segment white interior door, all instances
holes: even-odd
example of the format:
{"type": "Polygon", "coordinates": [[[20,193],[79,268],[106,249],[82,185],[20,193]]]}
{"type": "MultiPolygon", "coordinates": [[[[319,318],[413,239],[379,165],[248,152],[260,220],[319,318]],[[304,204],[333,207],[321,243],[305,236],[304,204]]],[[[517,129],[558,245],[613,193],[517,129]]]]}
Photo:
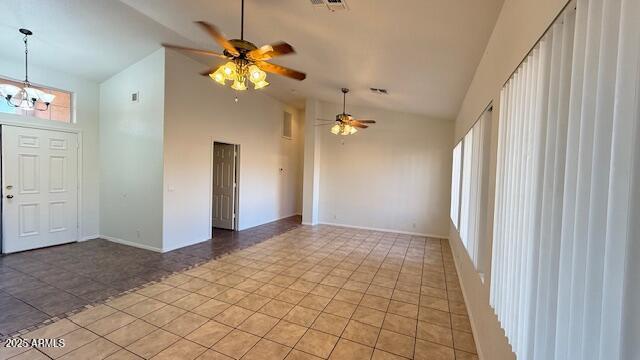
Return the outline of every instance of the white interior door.
{"type": "Polygon", "coordinates": [[[61,244],[78,240],[78,134],[13,126],[2,126],[2,148],[3,252],[8,253],[61,244]]]}
{"type": "Polygon", "coordinates": [[[235,198],[235,190],[236,146],[231,144],[214,143],[214,159],[213,163],[214,167],[213,179],[213,227],[234,230],[235,198]]]}

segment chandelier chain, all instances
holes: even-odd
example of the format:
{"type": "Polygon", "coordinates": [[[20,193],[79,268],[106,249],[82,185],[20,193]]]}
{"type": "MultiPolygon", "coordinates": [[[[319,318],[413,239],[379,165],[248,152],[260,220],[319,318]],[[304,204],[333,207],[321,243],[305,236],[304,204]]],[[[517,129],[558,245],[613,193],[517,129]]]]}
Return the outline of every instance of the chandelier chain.
{"type": "Polygon", "coordinates": [[[343,92],[343,114],[347,113],[346,112],[346,92],[343,92]]]}
{"type": "Polygon", "coordinates": [[[28,37],[33,34],[30,30],[22,28],[18,31],[23,34],[24,52],[25,58],[24,62],[25,70],[25,75],[22,88],[14,85],[15,84],[0,84],[0,95],[6,101],[8,105],[28,111],[30,110],[45,111],[49,110],[49,106],[55,98],[55,95],[46,92],[41,89],[32,87],[29,81],[28,72],[28,37]],[[38,104],[44,104],[44,107],[38,107],[38,104]]]}
{"type": "Polygon", "coordinates": [[[241,0],[241,35],[240,39],[243,40],[244,40],[244,0],[241,0]]]}
{"type": "Polygon", "coordinates": [[[28,77],[28,35],[25,35],[23,39],[25,47],[25,83],[29,84],[28,77]]]}

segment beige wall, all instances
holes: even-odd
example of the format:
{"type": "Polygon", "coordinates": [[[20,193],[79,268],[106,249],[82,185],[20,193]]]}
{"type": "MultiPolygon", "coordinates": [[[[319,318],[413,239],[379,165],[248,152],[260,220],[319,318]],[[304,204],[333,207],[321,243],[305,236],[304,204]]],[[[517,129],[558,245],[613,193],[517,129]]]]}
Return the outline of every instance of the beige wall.
{"type": "MultiPolygon", "coordinates": [[[[377,229],[447,238],[448,234],[451,177],[453,121],[428,118],[424,116],[365,107],[350,106],[347,110],[359,118],[376,120],[377,124],[352,136],[337,136],[329,132],[330,126],[315,127],[319,132],[320,149],[319,176],[319,222],[325,223],[377,229]]],[[[331,119],[342,110],[342,104],[319,102],[318,118],[331,119]]]]}
{"type": "MultiPolygon", "coordinates": [[[[489,198],[494,199],[496,155],[498,134],[499,94],[504,83],[567,3],[567,0],[506,0],[486,49],[469,88],[455,123],[455,143],[464,136],[490,103],[494,104],[491,149],[491,166],[489,185],[489,198]]],[[[484,283],[475,270],[467,253],[460,241],[459,233],[451,226],[450,241],[458,269],[481,359],[499,360],[515,358],[493,311],[489,304],[489,291],[490,271],[484,274],[484,283]]],[[[489,201],[486,211],[489,212],[489,224],[493,224],[493,201],[489,201]]],[[[488,230],[488,239],[493,238],[491,225],[488,230]]],[[[492,247],[488,242],[487,247],[492,247]]]]}
{"type": "Polygon", "coordinates": [[[162,251],[162,185],[163,163],[162,153],[163,143],[164,76],[158,76],[163,73],[165,64],[164,50],[160,49],[105,81],[100,86],[100,129],[99,134],[100,158],[100,235],[110,240],[155,251],[162,251]],[[132,102],[130,95],[135,92],[139,92],[139,102],[132,102]]]}
{"type": "Polygon", "coordinates": [[[163,197],[164,203],[163,238],[165,251],[207,240],[211,234],[212,145],[215,140],[240,145],[239,192],[239,229],[256,226],[301,212],[301,181],[302,177],[301,160],[303,148],[303,126],[301,112],[269,96],[267,92],[249,90],[239,94],[198,74],[205,66],[177,52],[167,51],[165,73],[164,154],[164,184],[163,197]],[[293,114],[293,140],[282,138],[282,122],[285,109],[293,114]],[[238,94],[239,102],[233,100],[238,94]]]}

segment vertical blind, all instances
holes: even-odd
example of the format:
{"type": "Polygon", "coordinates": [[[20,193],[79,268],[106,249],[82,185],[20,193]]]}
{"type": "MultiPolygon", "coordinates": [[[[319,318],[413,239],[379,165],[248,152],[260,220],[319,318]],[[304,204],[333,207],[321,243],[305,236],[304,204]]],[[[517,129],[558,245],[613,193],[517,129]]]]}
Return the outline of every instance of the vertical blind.
{"type": "Polygon", "coordinates": [[[639,284],[631,252],[638,249],[640,213],[637,190],[640,173],[640,115],[639,108],[640,0],[579,0],[569,5],[501,90],[490,301],[518,359],[638,359],[637,338],[633,342],[623,330],[638,334],[640,311],[632,301],[637,298],[639,284]]]}

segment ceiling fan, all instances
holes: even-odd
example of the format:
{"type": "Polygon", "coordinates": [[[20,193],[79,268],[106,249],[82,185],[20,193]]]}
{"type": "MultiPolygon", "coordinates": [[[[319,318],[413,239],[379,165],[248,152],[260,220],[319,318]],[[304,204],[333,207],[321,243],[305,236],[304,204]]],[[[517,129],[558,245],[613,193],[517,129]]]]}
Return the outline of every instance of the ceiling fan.
{"type": "Polygon", "coordinates": [[[242,91],[247,89],[247,79],[253,84],[255,89],[260,89],[270,85],[266,80],[266,72],[273,73],[301,81],[306,78],[306,74],[289,68],[268,62],[275,57],[295,53],[293,47],[285,42],[279,42],[258,47],[252,43],[244,39],[244,0],[241,0],[241,32],[240,39],[227,40],[215,26],[203,21],[194,22],[208,34],[224,49],[222,54],[213,51],[197,49],[167,44],[161,44],[165,47],[185,52],[230,60],[224,64],[204,71],[201,75],[208,76],[221,85],[226,85],[227,80],[233,82],[231,86],[234,90],[242,91]]]}
{"type": "MultiPolygon", "coordinates": [[[[370,126],[364,124],[374,124],[377,122],[374,120],[366,120],[354,119],[352,115],[346,113],[346,95],[350,90],[347,88],[342,88],[341,90],[343,94],[343,112],[336,115],[335,120],[323,119],[317,119],[321,121],[335,122],[330,131],[334,134],[339,135],[351,135],[356,133],[360,129],[365,129],[370,126]]],[[[326,125],[331,125],[331,122],[326,124],[318,124],[319,126],[326,125]]]]}

